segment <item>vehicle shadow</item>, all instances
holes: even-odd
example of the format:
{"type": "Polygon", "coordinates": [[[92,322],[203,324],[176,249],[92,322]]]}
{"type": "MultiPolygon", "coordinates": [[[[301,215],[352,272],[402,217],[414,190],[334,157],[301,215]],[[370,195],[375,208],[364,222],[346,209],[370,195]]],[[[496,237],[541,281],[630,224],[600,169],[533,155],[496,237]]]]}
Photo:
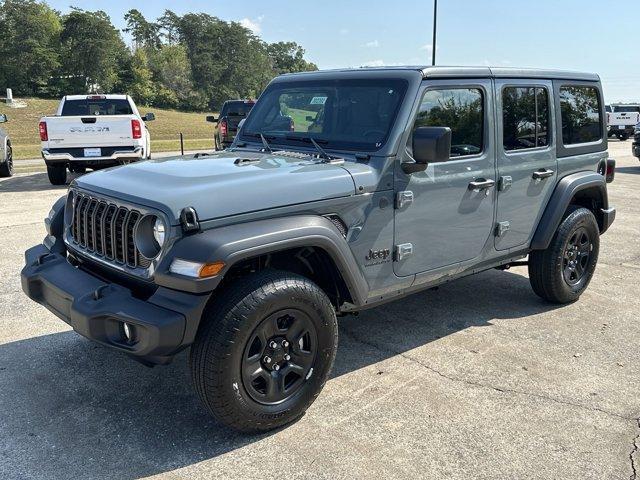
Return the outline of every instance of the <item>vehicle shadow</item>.
{"type": "Polygon", "coordinates": [[[46,173],[33,173],[35,174],[18,175],[0,180],[0,192],[33,192],[49,190],[59,190],[63,192],[68,188],[68,184],[74,179],[80,176],[79,174],[68,173],[67,181],[66,185],[55,186],[50,183],[46,173]]]}
{"type": "MultiPolygon", "coordinates": [[[[170,366],[149,369],[120,354],[90,342],[70,331],[0,345],[0,429],[3,439],[0,472],[1,478],[105,478],[133,479],[169,471],[213,458],[255,442],[260,442],[270,435],[241,435],[223,428],[215,423],[200,404],[192,388],[187,363],[187,352],[180,354],[170,366]]],[[[489,327],[494,319],[515,319],[554,309],[531,293],[526,277],[513,273],[492,271],[430,291],[419,293],[388,305],[341,319],[339,349],[332,378],[344,375],[470,327],[489,327]]]]}
{"type": "Polygon", "coordinates": [[[640,174],[640,165],[636,167],[616,167],[615,172],[617,174],[632,174],[636,175],[640,174]]]}

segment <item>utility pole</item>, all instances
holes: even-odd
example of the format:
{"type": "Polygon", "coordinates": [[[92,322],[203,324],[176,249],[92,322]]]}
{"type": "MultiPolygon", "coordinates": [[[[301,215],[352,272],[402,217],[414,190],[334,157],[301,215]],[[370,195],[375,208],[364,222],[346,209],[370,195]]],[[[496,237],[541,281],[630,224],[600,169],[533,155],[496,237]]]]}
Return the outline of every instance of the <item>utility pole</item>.
{"type": "Polygon", "coordinates": [[[433,25],[433,29],[432,52],[432,66],[435,66],[436,62],[436,48],[437,26],[437,0],[434,0],[434,6],[433,25]]]}

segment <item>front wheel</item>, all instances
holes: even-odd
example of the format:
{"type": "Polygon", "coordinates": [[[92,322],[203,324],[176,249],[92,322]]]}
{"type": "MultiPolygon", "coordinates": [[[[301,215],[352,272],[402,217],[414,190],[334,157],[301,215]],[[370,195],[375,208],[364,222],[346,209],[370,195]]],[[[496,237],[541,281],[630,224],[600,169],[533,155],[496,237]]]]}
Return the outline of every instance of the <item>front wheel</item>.
{"type": "Polygon", "coordinates": [[[574,206],[568,211],[556,232],[550,244],[546,250],[531,252],[529,259],[529,275],[532,288],[537,295],[551,302],[563,304],[577,300],[586,289],[590,282],[596,267],[599,251],[599,228],[595,217],[591,211],[585,208],[574,206]]]}
{"type": "Polygon", "coordinates": [[[202,326],[191,349],[190,360],[193,381],[199,397],[212,415],[225,425],[244,432],[267,431],[290,423],[300,418],[322,390],[332,367],[337,347],[337,322],[334,308],[324,292],[316,284],[303,277],[279,271],[265,271],[243,279],[227,288],[220,298],[205,313],[202,326]]]}

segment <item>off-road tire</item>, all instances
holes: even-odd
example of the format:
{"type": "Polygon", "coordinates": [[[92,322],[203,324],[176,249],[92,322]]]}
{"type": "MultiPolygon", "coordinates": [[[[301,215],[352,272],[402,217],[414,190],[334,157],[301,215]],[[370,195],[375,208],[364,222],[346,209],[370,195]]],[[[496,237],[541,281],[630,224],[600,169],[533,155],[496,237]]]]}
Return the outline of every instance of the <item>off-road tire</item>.
{"type": "Polygon", "coordinates": [[[209,412],[224,425],[243,432],[254,432],[271,430],[293,422],[300,418],[322,390],[332,368],[337,347],[338,331],[335,310],[327,296],[315,283],[301,276],[281,271],[267,270],[239,280],[225,288],[217,299],[207,308],[191,351],[189,359],[193,382],[198,395],[209,412]],[[300,379],[301,383],[295,393],[276,404],[264,404],[255,400],[243,380],[242,368],[249,342],[264,320],[291,309],[298,309],[311,320],[317,341],[310,372],[300,379]]]}
{"type": "Polygon", "coordinates": [[[573,206],[568,209],[554,236],[547,249],[532,252],[529,257],[528,267],[531,286],[536,294],[547,301],[560,304],[570,303],[578,299],[588,286],[595,270],[599,252],[599,228],[595,217],[591,211],[583,207],[573,206]],[[588,234],[590,243],[590,253],[582,275],[575,284],[571,284],[565,279],[564,268],[566,250],[575,233],[582,228],[588,234]]]}
{"type": "Polygon", "coordinates": [[[13,174],[14,168],[11,144],[7,144],[5,155],[5,159],[0,164],[0,177],[11,177],[13,174]]]}
{"type": "Polygon", "coordinates": [[[62,185],[66,184],[67,178],[67,170],[66,166],[47,165],[47,172],[49,180],[52,185],[62,185]]]}

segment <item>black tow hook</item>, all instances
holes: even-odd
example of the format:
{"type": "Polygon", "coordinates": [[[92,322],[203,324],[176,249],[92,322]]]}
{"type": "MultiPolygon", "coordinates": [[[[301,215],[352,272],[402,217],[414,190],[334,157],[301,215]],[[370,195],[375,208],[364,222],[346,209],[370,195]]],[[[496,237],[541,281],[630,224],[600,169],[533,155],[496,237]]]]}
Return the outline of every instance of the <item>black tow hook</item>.
{"type": "Polygon", "coordinates": [[[38,256],[38,257],[36,260],[35,265],[39,266],[43,264],[45,259],[51,255],[51,253],[46,253],[38,256]]]}
{"type": "Polygon", "coordinates": [[[103,285],[99,287],[93,292],[93,297],[96,301],[101,299],[103,296],[103,291],[107,289],[108,287],[108,285],[103,285]]]}

